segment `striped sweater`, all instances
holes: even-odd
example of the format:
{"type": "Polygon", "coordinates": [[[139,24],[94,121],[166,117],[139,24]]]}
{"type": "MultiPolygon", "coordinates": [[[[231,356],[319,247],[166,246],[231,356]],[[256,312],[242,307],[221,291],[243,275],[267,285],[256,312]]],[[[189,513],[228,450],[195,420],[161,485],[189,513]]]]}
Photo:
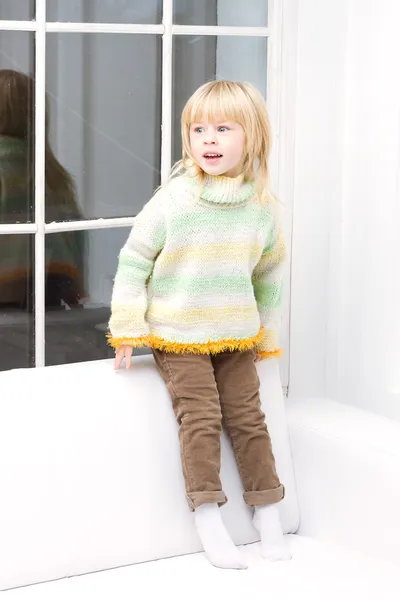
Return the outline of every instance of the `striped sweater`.
{"type": "Polygon", "coordinates": [[[112,297],[108,339],[115,349],[127,344],[137,347],[146,346],[171,352],[211,354],[229,350],[243,350],[255,347],[262,357],[279,356],[278,340],[280,324],[282,296],[282,283],[286,253],[282,231],[275,205],[268,203],[263,206],[258,200],[253,183],[243,181],[243,175],[236,178],[207,176],[202,184],[196,179],[183,175],[172,180],[157,192],[135,219],[129,238],[120,253],[112,297]]]}

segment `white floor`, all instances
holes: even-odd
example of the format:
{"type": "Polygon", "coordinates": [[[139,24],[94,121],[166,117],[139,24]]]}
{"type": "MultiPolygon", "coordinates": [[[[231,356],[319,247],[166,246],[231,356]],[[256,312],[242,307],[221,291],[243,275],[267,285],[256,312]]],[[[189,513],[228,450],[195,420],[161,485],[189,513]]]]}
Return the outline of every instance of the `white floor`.
{"type": "Polygon", "coordinates": [[[312,600],[400,600],[400,569],[396,566],[368,559],[339,548],[325,545],[307,538],[290,534],[287,538],[293,554],[292,561],[281,563],[264,562],[259,555],[259,543],[240,548],[248,558],[251,567],[245,571],[225,571],[211,567],[202,553],[126,567],[9,590],[5,593],[4,600],[106,600],[151,600],[160,597],[177,600],[194,600],[206,598],[213,600],[248,600],[255,598],[277,600],[297,599],[312,600]]]}

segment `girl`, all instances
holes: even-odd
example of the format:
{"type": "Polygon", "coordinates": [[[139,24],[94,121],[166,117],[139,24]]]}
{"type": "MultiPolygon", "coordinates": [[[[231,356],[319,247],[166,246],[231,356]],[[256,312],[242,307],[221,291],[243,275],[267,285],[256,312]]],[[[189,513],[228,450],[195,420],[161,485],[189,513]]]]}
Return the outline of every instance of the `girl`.
{"type": "MultiPolygon", "coordinates": [[[[6,224],[34,222],[34,137],[33,133],[34,111],[34,81],[27,74],[3,68],[0,72],[0,224],[6,224]]],[[[64,232],[46,236],[46,307],[62,308],[62,301],[70,306],[76,306],[84,295],[83,282],[83,232],[64,232]]],[[[20,308],[32,310],[34,255],[32,236],[24,235],[0,235],[0,310],[20,308]]],[[[46,222],[81,219],[81,215],[76,200],[75,186],[72,178],[55,157],[49,142],[48,105],[46,111],[46,145],[45,168],[46,173],[45,206],[46,222]]]]}
{"type": "Polygon", "coordinates": [[[219,509],[227,500],[219,478],[221,421],[223,416],[231,440],[244,488],[244,501],[255,509],[254,523],[261,535],[263,556],[275,560],[291,558],[283,537],[277,504],[284,496],[284,488],[279,480],[264,415],[260,408],[259,385],[255,361],[280,355],[278,340],[285,246],[274,200],[268,191],[268,159],[270,151],[270,126],[263,98],[252,85],[214,80],[200,87],[187,102],[181,118],[183,158],[175,170],[179,174],[158,191],[136,218],[130,235],[120,254],[112,300],[109,341],[116,350],[116,370],[124,357],[129,369],[133,348],[146,345],[152,348],[157,366],[168,388],[179,427],[182,465],[189,507],[193,511],[198,532],[207,556],[214,565],[224,568],[246,568],[245,561],[226,532],[219,509]]]}

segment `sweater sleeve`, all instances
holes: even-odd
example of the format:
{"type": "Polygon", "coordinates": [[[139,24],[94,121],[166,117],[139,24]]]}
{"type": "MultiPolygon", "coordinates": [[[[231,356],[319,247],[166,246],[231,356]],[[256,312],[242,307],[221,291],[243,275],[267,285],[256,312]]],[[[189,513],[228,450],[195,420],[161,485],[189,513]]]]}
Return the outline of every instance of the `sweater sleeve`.
{"type": "Polygon", "coordinates": [[[253,272],[252,282],[263,329],[263,337],[255,350],[264,358],[281,356],[282,351],[279,347],[279,337],[281,321],[281,314],[283,291],[283,280],[287,254],[283,232],[276,210],[273,214],[272,226],[270,221],[268,238],[262,255],[253,272]]]}
{"type": "Polygon", "coordinates": [[[111,317],[109,323],[108,343],[117,349],[125,343],[139,348],[148,344],[149,328],[145,318],[147,307],[147,283],[152,271],[156,257],[165,245],[166,227],[162,203],[162,190],[159,190],[137,216],[127,241],[119,255],[118,266],[115,278],[111,303],[111,317]]]}

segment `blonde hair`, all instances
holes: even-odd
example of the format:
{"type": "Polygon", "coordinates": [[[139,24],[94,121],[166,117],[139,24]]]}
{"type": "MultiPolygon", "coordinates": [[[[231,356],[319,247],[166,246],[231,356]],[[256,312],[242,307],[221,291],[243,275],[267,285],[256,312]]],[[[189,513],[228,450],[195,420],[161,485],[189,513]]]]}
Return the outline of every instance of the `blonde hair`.
{"type": "Polygon", "coordinates": [[[269,189],[269,171],[268,164],[271,148],[271,127],[264,99],[258,90],[249,83],[243,83],[224,80],[207,82],[196,90],[186,103],[181,116],[182,158],[174,167],[172,171],[172,176],[183,170],[196,176],[202,181],[204,177],[204,172],[194,159],[191,152],[190,139],[190,127],[195,122],[200,122],[205,119],[213,121],[221,118],[239,123],[243,127],[245,134],[244,158],[242,172],[245,180],[254,181],[261,201],[265,202],[269,198],[273,197],[269,189]]]}
{"type": "MultiPolygon", "coordinates": [[[[20,139],[25,141],[32,157],[30,167],[29,178],[33,181],[34,173],[33,161],[34,151],[34,80],[24,73],[9,69],[0,69],[0,135],[20,139]]],[[[64,167],[59,163],[52,150],[49,139],[49,112],[48,101],[46,96],[46,111],[45,128],[46,132],[45,147],[45,158],[46,188],[55,193],[51,203],[58,201],[62,203],[65,198],[69,199],[78,215],[79,211],[76,201],[75,183],[72,177],[64,167]]]]}

